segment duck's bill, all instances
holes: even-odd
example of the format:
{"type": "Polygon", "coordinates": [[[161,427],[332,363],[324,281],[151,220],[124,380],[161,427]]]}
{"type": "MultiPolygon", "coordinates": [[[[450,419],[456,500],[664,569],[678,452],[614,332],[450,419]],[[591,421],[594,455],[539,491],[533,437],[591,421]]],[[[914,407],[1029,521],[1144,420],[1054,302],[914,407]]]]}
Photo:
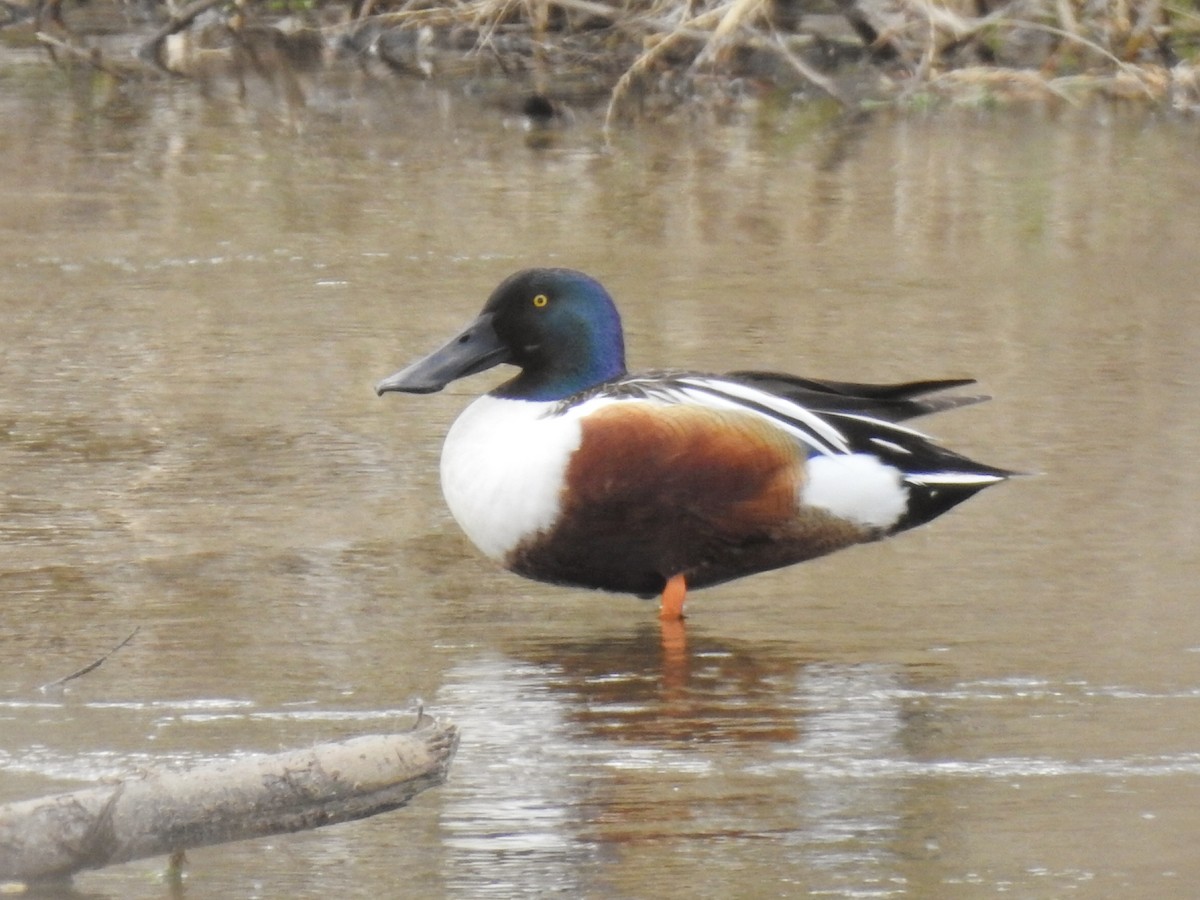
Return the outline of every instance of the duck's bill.
{"type": "Polygon", "coordinates": [[[378,395],[388,392],[428,393],[440,391],[454,380],[480,372],[509,360],[510,352],[499,339],[493,327],[491,314],[484,314],[435,352],[377,383],[375,389],[378,395]]]}

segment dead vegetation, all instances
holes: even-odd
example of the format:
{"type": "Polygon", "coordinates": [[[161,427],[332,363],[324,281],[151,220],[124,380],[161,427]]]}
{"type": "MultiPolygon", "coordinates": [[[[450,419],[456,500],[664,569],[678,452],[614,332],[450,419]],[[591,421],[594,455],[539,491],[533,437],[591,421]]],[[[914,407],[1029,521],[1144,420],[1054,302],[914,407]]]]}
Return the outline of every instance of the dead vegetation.
{"type": "MultiPolygon", "coordinates": [[[[1158,0],[840,0],[560,0],[365,0],[279,10],[253,0],[198,0],[182,8],[157,0],[141,0],[137,18],[154,23],[133,60],[115,59],[75,26],[74,0],[42,0],[24,16],[11,3],[13,27],[28,19],[55,60],[89,64],[119,78],[231,75],[242,85],[251,77],[264,79],[291,103],[304,103],[303,75],[338,62],[408,78],[479,81],[503,85],[525,97],[529,116],[547,123],[571,105],[604,104],[607,126],[698,103],[736,105],[762,97],[827,98],[840,105],[967,103],[989,105],[1030,102],[1080,104],[1096,100],[1131,101],[1189,113],[1200,111],[1200,15],[1195,2],[1165,3],[1158,0]]],[[[119,8],[132,18],[132,0],[119,8]]]]}

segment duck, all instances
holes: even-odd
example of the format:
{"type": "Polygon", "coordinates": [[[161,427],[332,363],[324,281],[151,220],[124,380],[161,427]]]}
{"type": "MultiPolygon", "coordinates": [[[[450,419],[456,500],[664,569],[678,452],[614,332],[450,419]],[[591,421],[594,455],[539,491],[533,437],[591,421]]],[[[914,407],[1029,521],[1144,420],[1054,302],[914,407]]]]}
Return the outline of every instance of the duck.
{"type": "Polygon", "coordinates": [[[984,396],[941,393],[975,383],[970,377],[868,385],[749,370],[720,375],[684,370],[627,371],[621,318],[609,292],[593,276],[568,268],[531,268],[515,272],[496,287],[475,319],[441,347],[375,384],[375,393],[436,393],[454,381],[503,365],[516,367],[517,374],[473,400],[450,426],[439,459],[442,490],[452,516],[478,550],[518,575],[543,582],[660,599],[660,619],[681,622],[687,592],[802,562],[859,544],[874,542],[930,522],[982,490],[1017,474],[947,450],[904,423],[913,418],[986,400],[984,396]]]}

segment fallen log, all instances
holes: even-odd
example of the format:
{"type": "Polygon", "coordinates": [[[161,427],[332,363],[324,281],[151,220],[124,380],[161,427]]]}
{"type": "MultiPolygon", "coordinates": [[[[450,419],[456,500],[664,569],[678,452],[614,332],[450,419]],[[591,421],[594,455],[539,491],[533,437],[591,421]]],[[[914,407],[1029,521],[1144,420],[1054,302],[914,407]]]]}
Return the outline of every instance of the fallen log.
{"type": "Polygon", "coordinates": [[[30,882],[64,878],[83,870],[215,844],[315,828],[372,816],[404,806],[417,794],[444,781],[458,742],[457,729],[424,715],[412,731],[398,734],[365,736],[277,754],[248,756],[206,764],[183,772],[160,772],[54,796],[0,806],[0,881],[30,882]]]}

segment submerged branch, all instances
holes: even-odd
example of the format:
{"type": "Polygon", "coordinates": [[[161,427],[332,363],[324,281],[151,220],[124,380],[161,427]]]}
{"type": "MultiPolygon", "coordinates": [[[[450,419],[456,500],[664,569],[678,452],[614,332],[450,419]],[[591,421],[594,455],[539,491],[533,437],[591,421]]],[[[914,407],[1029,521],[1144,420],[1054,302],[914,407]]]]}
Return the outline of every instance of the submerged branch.
{"type": "Polygon", "coordinates": [[[140,626],[137,626],[121,641],[107,652],[97,659],[85,666],[63,677],[40,686],[39,691],[45,692],[63,685],[95,670],[117,652],[129,643],[140,631],[140,626]]]}

